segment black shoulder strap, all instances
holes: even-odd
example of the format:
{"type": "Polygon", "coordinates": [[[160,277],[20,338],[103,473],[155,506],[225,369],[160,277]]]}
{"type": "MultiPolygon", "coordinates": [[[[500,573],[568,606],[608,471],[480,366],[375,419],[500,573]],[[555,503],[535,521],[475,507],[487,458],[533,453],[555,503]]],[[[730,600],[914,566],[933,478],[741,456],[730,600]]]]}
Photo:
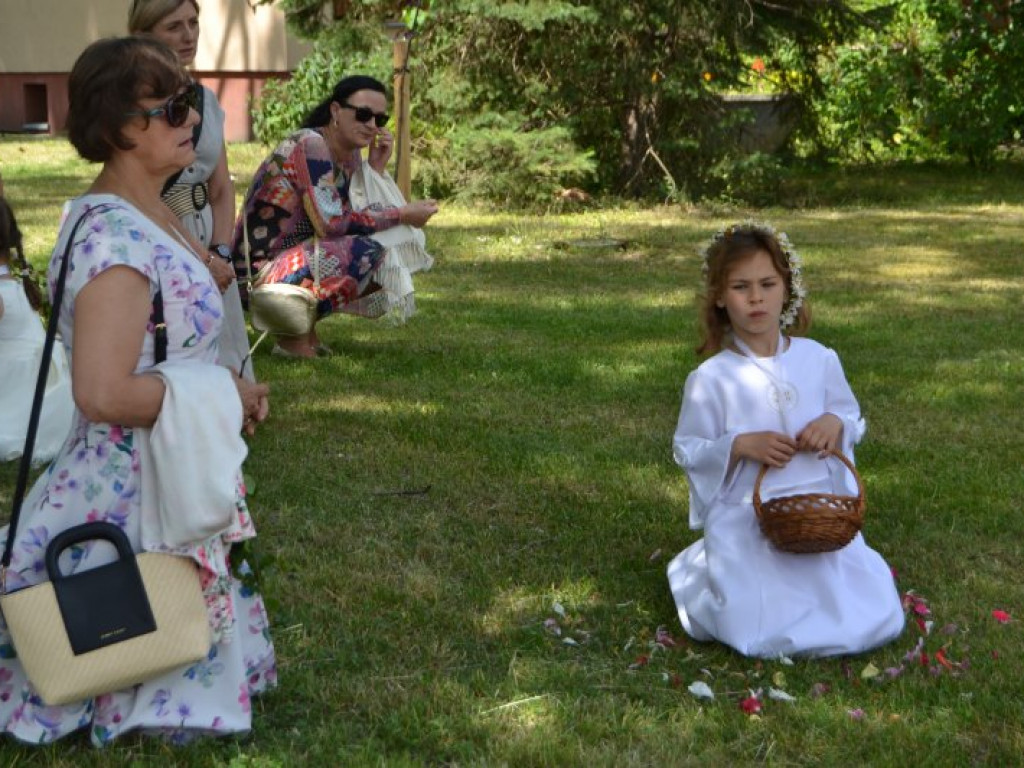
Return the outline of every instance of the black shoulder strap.
{"type": "MultiPolygon", "coordinates": [[[[198,142],[202,132],[204,110],[205,90],[200,83],[194,80],[193,87],[196,93],[196,109],[200,118],[193,129],[192,142],[194,147],[198,147],[198,142]]],[[[162,198],[175,185],[181,176],[184,168],[167,179],[162,189],[161,194],[162,198]]]]}
{"type": "Polygon", "coordinates": [[[67,240],[61,259],[59,274],[55,287],[41,360],[30,415],[29,423],[12,502],[12,509],[7,538],[0,564],[4,570],[9,566],[22,502],[26,488],[38,426],[58,324],[60,311],[64,293],[70,255],[77,233],[85,221],[94,213],[102,209],[115,207],[111,205],[101,205],[86,210],[75,223],[67,240]]]}
{"type": "MultiPolygon", "coordinates": [[[[32,405],[26,438],[12,501],[12,511],[0,566],[5,571],[9,567],[23,499],[25,493],[38,426],[58,325],[60,309],[63,299],[70,256],[76,236],[83,223],[95,212],[117,208],[112,203],[91,207],[81,215],[72,229],[62,254],[59,273],[55,288],[32,405]]],[[[155,363],[166,360],[167,338],[163,312],[162,292],[158,290],[153,298],[154,346],[155,363]]],[[[0,592],[4,591],[3,579],[0,579],[0,592]]]]}

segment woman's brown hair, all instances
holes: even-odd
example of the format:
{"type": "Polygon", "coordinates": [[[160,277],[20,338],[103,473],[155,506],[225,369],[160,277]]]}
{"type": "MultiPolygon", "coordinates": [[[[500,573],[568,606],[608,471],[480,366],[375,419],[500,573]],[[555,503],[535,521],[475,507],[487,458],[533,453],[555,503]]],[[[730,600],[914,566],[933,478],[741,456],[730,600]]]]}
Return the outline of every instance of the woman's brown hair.
{"type": "Polygon", "coordinates": [[[115,150],[128,151],[135,145],[124,136],[122,129],[133,118],[128,114],[138,110],[139,99],[172,97],[190,82],[177,57],[167,46],[153,39],[138,37],[104,38],[88,46],[75,62],[69,77],[69,107],[67,121],[68,138],[82,158],[96,162],[107,162],[115,150]]]}

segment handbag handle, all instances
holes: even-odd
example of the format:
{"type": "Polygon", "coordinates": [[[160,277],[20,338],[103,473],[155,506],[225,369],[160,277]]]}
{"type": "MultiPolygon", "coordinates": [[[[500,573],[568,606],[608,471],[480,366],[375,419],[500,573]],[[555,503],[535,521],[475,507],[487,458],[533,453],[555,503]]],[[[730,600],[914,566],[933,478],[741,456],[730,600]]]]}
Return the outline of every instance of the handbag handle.
{"type": "Polygon", "coordinates": [[[55,535],[48,545],[45,554],[45,565],[51,582],[56,582],[64,578],[59,569],[58,558],[67,548],[84,541],[97,540],[106,540],[115,547],[121,560],[131,560],[134,555],[129,539],[122,529],[116,525],[105,521],[96,521],[75,526],[55,535]]]}
{"type": "MultiPolygon", "coordinates": [[[[6,593],[6,573],[11,561],[18,522],[28,479],[54,344],[58,328],[59,314],[63,299],[70,256],[79,229],[92,214],[117,208],[116,204],[101,204],[84,211],[71,230],[61,257],[59,274],[55,286],[39,370],[36,383],[24,447],[19,466],[15,489],[12,499],[12,510],[2,557],[0,557],[0,594],[6,593]]],[[[153,298],[154,352],[157,364],[165,359],[167,343],[161,291],[157,291],[153,298]]]]}
{"type": "MultiPolygon", "coordinates": [[[[858,471],[850,459],[841,451],[835,449],[827,451],[828,456],[835,457],[843,463],[852,475],[856,481],[858,489],[857,498],[863,503],[865,492],[863,481],[858,471]]],[[[761,517],[763,504],[760,492],[762,481],[769,469],[769,465],[762,464],[755,481],[752,499],[753,504],[758,517],[761,517]]]]}

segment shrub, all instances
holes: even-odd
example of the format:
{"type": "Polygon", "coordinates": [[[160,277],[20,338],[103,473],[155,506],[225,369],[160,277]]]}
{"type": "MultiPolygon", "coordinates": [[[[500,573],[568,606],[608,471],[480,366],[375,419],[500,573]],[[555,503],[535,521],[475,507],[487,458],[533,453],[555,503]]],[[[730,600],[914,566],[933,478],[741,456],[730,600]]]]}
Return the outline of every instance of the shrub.
{"type": "Polygon", "coordinates": [[[423,142],[418,152],[417,181],[426,196],[464,200],[484,200],[514,207],[535,207],[550,204],[559,189],[580,184],[593,173],[594,165],[590,154],[579,150],[572,141],[569,131],[561,126],[524,130],[521,117],[514,115],[487,114],[455,125],[446,133],[439,133],[423,142]]]}

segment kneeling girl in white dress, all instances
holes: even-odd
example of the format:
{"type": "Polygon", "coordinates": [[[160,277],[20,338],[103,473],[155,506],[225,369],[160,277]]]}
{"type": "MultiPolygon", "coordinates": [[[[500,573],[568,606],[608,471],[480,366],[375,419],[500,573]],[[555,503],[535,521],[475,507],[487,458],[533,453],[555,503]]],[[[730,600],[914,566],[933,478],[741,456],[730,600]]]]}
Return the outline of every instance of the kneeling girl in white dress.
{"type": "MultiPolygon", "coordinates": [[[[19,458],[23,451],[45,338],[45,332],[38,312],[42,295],[29,276],[20,274],[28,268],[21,251],[21,235],[14,214],[6,200],[0,196],[0,462],[19,458]]],[[[36,464],[48,462],[57,454],[68,436],[74,411],[69,367],[62,344],[56,344],[53,351],[35,443],[32,460],[36,464]]]]}
{"type": "Polygon", "coordinates": [[[785,235],[763,225],[740,224],[717,234],[704,253],[705,283],[701,314],[704,336],[698,352],[713,355],[688,375],[673,445],[674,458],[687,474],[690,494],[689,525],[705,535],[673,559],[668,567],[668,577],[683,628],[696,640],[719,640],[745,655],[764,658],[791,655],[823,656],[859,653],[891,641],[901,633],[905,619],[890,568],[878,553],[868,547],[860,534],[839,551],[816,554],[790,554],[775,548],[761,533],[752,502],[753,486],[762,463],[771,467],[761,485],[762,498],[812,492],[857,494],[854,480],[838,460],[821,458],[835,448],[853,460],[853,447],[864,435],[865,424],[836,352],[814,341],[789,335],[803,332],[809,324],[800,261],[785,235]]]}

